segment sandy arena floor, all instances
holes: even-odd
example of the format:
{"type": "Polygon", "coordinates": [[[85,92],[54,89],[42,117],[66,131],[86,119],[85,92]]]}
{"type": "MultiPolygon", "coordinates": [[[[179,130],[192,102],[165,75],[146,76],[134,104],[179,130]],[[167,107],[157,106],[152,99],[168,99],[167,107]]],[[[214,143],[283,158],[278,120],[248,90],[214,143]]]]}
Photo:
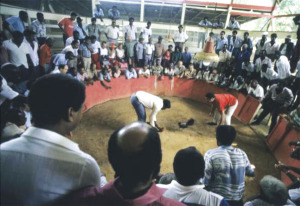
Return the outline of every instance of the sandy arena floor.
{"type": "MultiPolygon", "coordinates": [[[[161,173],[165,173],[172,172],[172,163],[175,155],[178,150],[190,146],[195,146],[203,154],[208,150],[217,147],[215,136],[215,126],[208,126],[206,123],[212,120],[208,115],[210,108],[208,105],[190,100],[174,97],[170,97],[172,108],[168,110],[161,111],[157,117],[159,125],[165,127],[165,131],[160,134],[163,151],[163,159],[161,169],[161,173]],[[195,118],[195,125],[186,129],[180,129],[177,123],[181,121],[185,121],[191,118],[195,118]]],[[[108,161],[107,154],[107,146],[109,137],[114,130],[128,123],[135,121],[137,117],[133,108],[130,103],[129,98],[106,102],[91,109],[85,113],[81,122],[74,133],[72,140],[78,143],[82,150],[92,155],[97,161],[102,171],[106,174],[108,181],[112,180],[114,173],[108,161]]],[[[237,130],[238,135],[236,141],[237,146],[246,152],[251,163],[255,165],[256,179],[246,181],[246,188],[244,200],[254,195],[258,194],[258,185],[259,181],[264,175],[269,174],[279,178],[279,172],[274,169],[275,159],[269,151],[263,140],[264,137],[258,136],[247,126],[233,119],[232,124],[237,130]]]]}

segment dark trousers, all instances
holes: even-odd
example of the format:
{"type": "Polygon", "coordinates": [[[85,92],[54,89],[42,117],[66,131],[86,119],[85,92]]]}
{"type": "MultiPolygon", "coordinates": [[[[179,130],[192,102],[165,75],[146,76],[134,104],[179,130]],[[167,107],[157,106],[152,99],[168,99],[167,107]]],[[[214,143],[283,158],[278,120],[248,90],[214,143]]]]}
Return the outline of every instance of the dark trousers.
{"type": "Polygon", "coordinates": [[[138,59],[137,64],[138,67],[144,67],[144,60],[142,59],[138,59]]]}
{"type": "Polygon", "coordinates": [[[269,99],[264,101],[262,106],[263,110],[259,116],[256,121],[259,123],[269,114],[272,113],[271,126],[270,124],[269,133],[270,133],[276,124],[277,123],[277,119],[279,115],[281,112],[280,107],[283,105],[276,102],[271,99],[269,99]]]}
{"type": "Polygon", "coordinates": [[[63,39],[64,47],[66,44],[66,39],[68,38],[67,34],[63,34],[63,39]]]}
{"type": "Polygon", "coordinates": [[[136,96],[135,92],[134,94],[132,94],[130,101],[134,108],[138,117],[138,121],[146,122],[146,113],[144,105],[140,102],[136,96]]]}
{"type": "Polygon", "coordinates": [[[241,200],[236,200],[238,201],[234,200],[226,200],[230,206],[243,206],[243,201],[241,200]]]}

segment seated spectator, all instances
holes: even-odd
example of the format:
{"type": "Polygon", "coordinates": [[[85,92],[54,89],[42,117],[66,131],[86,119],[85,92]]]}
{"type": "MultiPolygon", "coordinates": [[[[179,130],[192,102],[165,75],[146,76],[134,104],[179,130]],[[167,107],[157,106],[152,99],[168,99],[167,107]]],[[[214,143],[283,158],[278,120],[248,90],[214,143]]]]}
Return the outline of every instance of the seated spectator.
{"type": "Polygon", "coordinates": [[[117,60],[113,60],[110,65],[110,66],[112,73],[112,77],[115,78],[119,78],[121,74],[121,65],[117,60]]]}
{"type": "Polygon", "coordinates": [[[45,69],[45,73],[49,73],[48,72],[50,68],[51,58],[52,51],[51,50],[53,44],[53,40],[51,38],[47,38],[45,44],[44,44],[41,46],[39,51],[40,63],[39,65],[45,69]]]}
{"type": "MultiPolygon", "coordinates": [[[[74,28],[74,22],[77,16],[78,15],[74,12],[71,12],[70,17],[68,18],[63,18],[58,24],[59,28],[63,31],[63,40],[65,46],[66,44],[66,39],[69,39],[67,38],[72,37],[74,28]]],[[[71,43],[73,41],[72,39],[71,43]]]]}
{"type": "Polygon", "coordinates": [[[26,129],[25,125],[26,121],[25,113],[19,109],[16,109],[12,108],[7,111],[6,120],[5,125],[1,132],[1,143],[5,142],[20,136],[25,130],[26,129]]]}
{"type": "Polygon", "coordinates": [[[3,23],[3,28],[7,29],[12,35],[14,31],[19,31],[17,32],[23,33],[25,29],[25,23],[27,23],[28,19],[28,13],[25,11],[21,10],[20,12],[19,10],[19,15],[17,16],[12,16],[7,18],[3,23]]]}
{"type": "Polygon", "coordinates": [[[96,64],[91,64],[90,68],[87,72],[87,76],[89,80],[90,78],[92,81],[96,81],[99,80],[99,76],[96,68],[96,64]]]}
{"type": "Polygon", "coordinates": [[[77,69],[75,67],[71,67],[67,73],[67,75],[68,75],[78,80],[79,81],[80,81],[78,75],[77,69]]]}
{"type": "Polygon", "coordinates": [[[239,30],[240,28],[239,24],[236,20],[236,17],[232,16],[231,15],[230,19],[227,29],[235,30],[239,30]]]}
{"type": "Polygon", "coordinates": [[[181,78],[183,78],[192,79],[196,77],[196,71],[197,73],[196,69],[195,69],[193,64],[191,64],[188,66],[188,70],[187,68],[180,77],[181,78]]]}
{"type": "Polygon", "coordinates": [[[274,61],[275,57],[275,52],[279,50],[279,45],[276,41],[277,35],[278,34],[274,33],[272,34],[271,35],[271,41],[270,41],[266,43],[265,44],[266,56],[272,60],[272,62],[274,61]]]}
{"type": "Polygon", "coordinates": [[[150,70],[152,68],[152,64],[154,56],[155,47],[153,43],[152,42],[152,38],[150,37],[148,42],[145,45],[145,59],[144,64],[145,66],[149,66],[150,70]]]}
{"type": "Polygon", "coordinates": [[[103,188],[95,187],[85,188],[73,194],[70,199],[72,200],[70,205],[96,205],[173,205],[175,206],[184,204],[164,197],[163,194],[165,190],[157,187],[153,181],[159,173],[160,169],[160,165],[162,158],[160,138],[157,130],[142,122],[134,122],[114,132],[109,139],[108,148],[108,158],[114,170],[117,177],[103,188]]]}
{"type": "Polygon", "coordinates": [[[272,85],[266,94],[265,97],[262,102],[262,106],[263,110],[256,120],[250,124],[253,125],[259,125],[264,118],[269,114],[271,113],[272,115],[271,126],[270,124],[269,133],[270,133],[276,124],[277,123],[277,119],[279,114],[282,113],[287,110],[288,107],[292,104],[293,98],[294,97],[292,92],[289,88],[285,87],[284,82],[280,81],[276,84],[272,85]]]}
{"type": "Polygon", "coordinates": [[[88,36],[92,37],[93,36],[97,37],[96,38],[96,41],[99,41],[100,40],[101,32],[101,25],[96,23],[97,19],[94,17],[92,18],[91,19],[91,24],[88,24],[86,28],[87,32],[88,32],[88,36]]]}
{"type": "Polygon", "coordinates": [[[182,75],[186,68],[184,67],[186,66],[184,66],[182,61],[178,61],[178,62],[174,68],[174,75],[179,77],[180,76],[182,75]]]}
{"type": "Polygon", "coordinates": [[[172,65],[176,66],[180,60],[181,62],[182,60],[182,54],[179,47],[177,46],[176,45],[175,50],[172,54],[171,57],[171,61],[172,65]]]}
{"type": "Polygon", "coordinates": [[[279,50],[280,51],[282,55],[286,56],[288,59],[289,60],[291,59],[293,52],[294,48],[294,44],[295,43],[291,42],[291,35],[287,35],[286,39],[285,37],[285,42],[280,45],[279,50]]]}
{"type": "Polygon", "coordinates": [[[229,88],[235,90],[236,90],[240,92],[241,90],[245,88],[245,82],[243,77],[241,76],[237,76],[235,81],[231,84],[229,88]]]}
{"type": "Polygon", "coordinates": [[[108,58],[110,63],[114,60],[116,59],[116,45],[113,43],[111,43],[109,47],[108,56],[108,58]]]}
{"type": "Polygon", "coordinates": [[[168,198],[177,200],[187,205],[206,205],[227,206],[228,204],[226,200],[221,196],[212,192],[207,191],[203,188],[204,186],[198,184],[199,179],[204,177],[205,164],[204,159],[201,153],[194,147],[189,147],[178,151],[175,156],[173,163],[173,167],[176,178],[176,180],[174,180],[168,185],[167,190],[163,195],[168,198]]]}
{"type": "Polygon", "coordinates": [[[277,70],[279,80],[280,79],[284,79],[290,76],[291,75],[290,68],[290,64],[288,58],[284,55],[282,55],[280,51],[275,51],[275,54],[274,59],[276,60],[275,63],[275,67],[277,70]]]}
{"type": "Polygon", "coordinates": [[[210,83],[216,84],[218,82],[219,78],[219,76],[217,70],[214,69],[209,75],[207,78],[207,73],[204,74],[204,77],[207,82],[210,83]]]}
{"type": "Polygon", "coordinates": [[[31,23],[31,28],[35,33],[35,40],[37,40],[39,46],[44,45],[47,37],[46,32],[46,28],[45,21],[43,13],[39,12],[38,11],[36,15],[37,17],[38,18],[31,23]]]}
{"type": "Polygon", "coordinates": [[[258,41],[256,44],[256,49],[254,58],[253,62],[255,62],[257,58],[261,57],[260,56],[260,52],[263,50],[265,50],[265,44],[267,40],[268,32],[264,32],[262,35],[262,38],[259,40],[258,41]]]}
{"type": "Polygon", "coordinates": [[[121,43],[119,44],[118,45],[118,46],[116,50],[116,60],[121,63],[125,62],[125,52],[123,48],[123,44],[121,43]]]}
{"type": "Polygon", "coordinates": [[[212,24],[209,20],[208,22],[208,17],[204,17],[204,19],[199,22],[198,25],[202,27],[212,27],[212,24]]]}
{"type": "Polygon", "coordinates": [[[272,176],[268,175],[265,175],[261,180],[259,186],[260,184],[260,195],[254,199],[251,200],[245,203],[244,206],[251,206],[272,205],[287,205],[294,206],[296,205],[290,201],[292,200],[289,200],[289,195],[286,187],[283,182],[272,176]]]}
{"type": "Polygon", "coordinates": [[[65,47],[71,45],[74,40],[78,42],[80,44],[79,36],[79,32],[75,30],[73,32],[73,36],[67,38],[66,41],[65,47]]]}
{"type": "Polygon", "coordinates": [[[78,58],[82,63],[83,61],[83,65],[86,71],[90,68],[91,62],[91,55],[93,51],[92,47],[91,46],[91,38],[87,36],[88,37],[85,37],[83,44],[82,43],[79,47],[78,54],[78,58]]]}
{"type": "Polygon", "coordinates": [[[171,63],[171,57],[173,52],[172,48],[173,50],[173,46],[171,45],[169,45],[168,48],[169,49],[165,51],[162,58],[163,59],[162,61],[162,65],[164,69],[170,69],[174,66],[171,63]]]}
{"type": "Polygon", "coordinates": [[[144,65],[144,52],[145,46],[143,42],[143,38],[141,37],[140,36],[139,41],[136,46],[136,51],[137,63],[137,67],[143,67],[144,65]]]}
{"type": "Polygon", "coordinates": [[[73,52],[69,51],[70,52],[66,52],[66,54],[57,54],[53,60],[52,65],[53,70],[56,69],[58,69],[58,66],[62,64],[68,64],[69,61],[73,59],[74,59],[74,57],[73,52]]]}
{"type": "Polygon", "coordinates": [[[218,17],[216,22],[214,23],[213,24],[213,28],[224,28],[224,24],[225,23],[221,22],[221,17],[218,17]]]}
{"type": "Polygon", "coordinates": [[[263,64],[267,64],[267,68],[272,68],[272,64],[271,60],[267,57],[266,56],[266,52],[265,50],[261,50],[260,55],[260,57],[256,59],[254,67],[255,67],[254,73],[254,77],[255,79],[259,79],[261,76],[261,69],[263,64]]]}
{"type": "Polygon", "coordinates": [[[236,137],[236,130],[231,126],[227,125],[217,126],[216,133],[216,137],[217,143],[219,147],[214,149],[209,150],[205,153],[204,157],[205,163],[205,171],[204,182],[207,190],[216,193],[225,197],[229,205],[242,205],[242,199],[245,187],[245,175],[250,177],[254,177],[254,171],[251,166],[248,158],[245,152],[238,148],[235,148],[231,146],[234,141],[236,137]]]}
{"type": "Polygon", "coordinates": [[[1,144],[1,205],[38,205],[53,204],[65,195],[77,189],[89,186],[104,186],[106,183],[106,178],[102,175],[99,167],[95,159],[80,150],[77,144],[64,136],[67,135],[76,128],[82,116],[85,98],[85,89],[83,85],[76,80],[66,75],[52,74],[54,75],[46,75],[40,78],[32,85],[29,96],[29,104],[34,122],[34,126],[26,130],[20,138],[1,144]]]}
{"type": "Polygon", "coordinates": [[[139,70],[139,77],[142,77],[149,78],[150,74],[149,66],[147,66],[145,65],[144,67],[139,70]]]}
{"type": "Polygon", "coordinates": [[[254,79],[254,64],[252,63],[249,60],[244,62],[242,64],[242,74],[243,78],[249,78],[253,77],[254,79]]]}
{"type": "Polygon", "coordinates": [[[57,69],[55,69],[50,73],[53,74],[66,74],[68,70],[68,65],[64,64],[60,64],[57,69]]]}
{"type": "Polygon", "coordinates": [[[92,60],[91,63],[96,65],[96,67],[99,71],[100,67],[100,50],[101,46],[99,40],[98,42],[96,36],[92,35],[91,38],[91,45],[90,45],[93,51],[92,53],[91,60],[92,60]]]}
{"type": "Polygon", "coordinates": [[[111,81],[111,78],[109,73],[107,69],[108,68],[104,68],[100,71],[99,76],[99,78],[101,85],[107,89],[111,89],[111,87],[106,85],[104,81],[109,82],[111,81]]]}
{"type": "Polygon", "coordinates": [[[125,75],[126,79],[137,78],[137,74],[135,69],[131,66],[129,65],[125,72],[125,75]]]}
{"type": "Polygon", "coordinates": [[[100,1],[97,5],[96,3],[96,7],[93,11],[93,15],[95,18],[99,18],[103,23],[104,14],[103,10],[101,6],[100,1]]]}
{"type": "Polygon", "coordinates": [[[158,66],[162,66],[162,59],[165,52],[164,48],[164,44],[162,42],[162,38],[163,40],[162,36],[160,36],[158,37],[158,41],[159,42],[155,43],[154,47],[155,45],[154,58],[154,65],[158,66]]]}
{"type": "Polygon", "coordinates": [[[78,31],[79,35],[79,40],[81,44],[84,42],[85,38],[86,37],[88,36],[84,28],[82,23],[82,19],[78,16],[76,20],[76,23],[74,25],[74,31],[78,31]]]}
{"type": "Polygon", "coordinates": [[[278,75],[274,70],[273,68],[268,67],[268,64],[263,64],[261,68],[261,83],[265,91],[266,91],[267,88],[272,82],[273,81],[278,79],[278,75]]]}
{"type": "Polygon", "coordinates": [[[108,18],[115,20],[120,18],[120,13],[118,9],[117,10],[117,6],[112,6],[112,8],[108,10],[108,18]]]}
{"type": "Polygon", "coordinates": [[[190,52],[188,52],[188,49],[190,48],[186,47],[185,46],[185,50],[182,54],[182,58],[183,64],[186,68],[188,68],[191,62],[192,58],[192,56],[190,52]]]}
{"type": "Polygon", "coordinates": [[[252,96],[260,101],[262,101],[264,97],[264,89],[259,85],[257,80],[252,80],[250,84],[250,88],[248,90],[248,94],[252,96]]]}
{"type": "MultiPolygon", "coordinates": [[[[153,66],[151,70],[151,73],[154,75],[158,76],[162,76],[163,74],[163,67],[161,66],[153,66]]],[[[167,71],[169,70],[164,70],[167,71]]]]}

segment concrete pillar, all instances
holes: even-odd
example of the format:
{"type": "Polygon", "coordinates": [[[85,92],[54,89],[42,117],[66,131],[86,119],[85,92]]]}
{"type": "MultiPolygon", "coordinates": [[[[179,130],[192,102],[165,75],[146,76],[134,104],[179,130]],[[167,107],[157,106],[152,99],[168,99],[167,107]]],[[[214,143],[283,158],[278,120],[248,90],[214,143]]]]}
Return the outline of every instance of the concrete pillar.
{"type": "Polygon", "coordinates": [[[183,26],[185,18],[186,7],[186,3],[183,3],[182,10],[181,19],[180,24],[182,24],[183,26]]]}
{"type": "Polygon", "coordinates": [[[141,0],[141,5],[140,18],[140,22],[143,22],[144,20],[144,9],[145,5],[144,0],[141,0]]]}
{"type": "Polygon", "coordinates": [[[94,16],[93,11],[94,13],[94,9],[96,8],[96,1],[95,0],[91,0],[92,14],[92,16],[94,16]]]}
{"type": "Polygon", "coordinates": [[[232,6],[229,6],[226,19],[225,26],[224,24],[224,29],[226,29],[229,23],[231,14],[230,15],[232,8],[232,6]]]}

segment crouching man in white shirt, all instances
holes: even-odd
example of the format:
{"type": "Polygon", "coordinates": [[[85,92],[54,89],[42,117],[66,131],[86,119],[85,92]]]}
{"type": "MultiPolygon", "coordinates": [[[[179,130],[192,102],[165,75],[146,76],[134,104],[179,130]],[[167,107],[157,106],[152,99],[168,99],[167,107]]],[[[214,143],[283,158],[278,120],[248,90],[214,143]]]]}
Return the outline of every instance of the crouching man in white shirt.
{"type": "Polygon", "coordinates": [[[141,121],[146,122],[146,113],[145,108],[151,109],[150,110],[150,125],[155,128],[160,132],[161,132],[165,129],[163,127],[159,127],[159,126],[156,121],[156,117],[159,111],[164,109],[171,108],[171,102],[167,99],[163,99],[159,97],[143,91],[137,91],[136,93],[132,94],[131,99],[130,99],[133,106],[136,112],[138,117],[138,121],[141,121]]]}

